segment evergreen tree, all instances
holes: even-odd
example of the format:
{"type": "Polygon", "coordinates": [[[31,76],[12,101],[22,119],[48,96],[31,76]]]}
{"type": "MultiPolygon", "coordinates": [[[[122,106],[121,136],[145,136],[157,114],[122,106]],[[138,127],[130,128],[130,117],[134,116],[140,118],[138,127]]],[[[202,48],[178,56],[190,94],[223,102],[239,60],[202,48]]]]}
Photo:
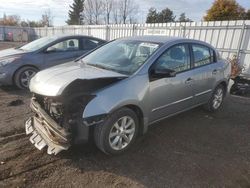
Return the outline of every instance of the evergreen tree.
{"type": "Polygon", "coordinates": [[[153,8],[150,8],[148,13],[147,16],[146,23],[157,23],[158,21],[158,14],[155,8],[151,7],[153,8]]]}
{"type": "Polygon", "coordinates": [[[250,20],[250,8],[247,12],[246,10],[245,17],[245,19],[248,20],[250,20]]]}
{"type": "Polygon", "coordinates": [[[173,11],[168,8],[166,8],[162,10],[159,14],[158,18],[158,22],[161,23],[174,22],[176,17],[176,15],[175,17],[173,11]]]}
{"type": "Polygon", "coordinates": [[[72,9],[68,11],[69,19],[65,22],[69,25],[79,25],[83,24],[83,17],[82,13],[83,15],[84,5],[84,0],[74,0],[73,4],[71,6],[70,4],[70,9],[72,9]]]}
{"type": "Polygon", "coordinates": [[[174,22],[176,17],[173,12],[173,11],[168,8],[163,9],[162,11],[158,12],[157,11],[155,8],[150,8],[148,13],[147,16],[146,23],[161,23],[174,22]]]}
{"type": "Polygon", "coordinates": [[[181,22],[191,22],[192,20],[185,16],[187,15],[185,13],[181,13],[179,18],[178,21],[181,22]]]}

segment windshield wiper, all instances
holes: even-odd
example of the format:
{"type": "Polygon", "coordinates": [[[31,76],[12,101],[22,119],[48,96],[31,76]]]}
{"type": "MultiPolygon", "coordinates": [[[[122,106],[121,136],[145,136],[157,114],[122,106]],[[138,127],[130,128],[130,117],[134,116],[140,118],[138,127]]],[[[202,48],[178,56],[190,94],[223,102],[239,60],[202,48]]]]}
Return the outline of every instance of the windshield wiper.
{"type": "Polygon", "coordinates": [[[85,63],[88,65],[92,66],[103,69],[108,70],[113,70],[109,68],[99,64],[93,64],[85,63]]]}
{"type": "Polygon", "coordinates": [[[86,63],[87,65],[99,68],[106,70],[112,71],[118,73],[126,75],[128,75],[128,72],[127,71],[123,71],[119,70],[109,67],[104,66],[99,64],[92,64],[86,63]]]}

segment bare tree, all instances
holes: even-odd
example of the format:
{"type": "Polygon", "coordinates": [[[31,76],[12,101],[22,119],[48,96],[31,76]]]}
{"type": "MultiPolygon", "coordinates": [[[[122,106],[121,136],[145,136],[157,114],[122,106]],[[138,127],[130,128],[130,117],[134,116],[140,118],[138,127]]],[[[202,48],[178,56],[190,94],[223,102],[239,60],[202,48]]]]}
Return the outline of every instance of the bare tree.
{"type": "Polygon", "coordinates": [[[115,24],[119,24],[120,22],[119,8],[119,4],[118,0],[114,0],[113,3],[113,7],[112,14],[113,12],[112,16],[113,14],[113,19],[115,24]]]}
{"type": "Polygon", "coordinates": [[[105,18],[106,24],[110,24],[110,16],[112,9],[113,11],[113,6],[114,0],[104,0],[103,4],[105,13],[105,18]]]}
{"type": "Polygon", "coordinates": [[[129,18],[129,23],[132,24],[137,24],[138,22],[138,21],[134,15],[130,15],[129,18]]]}
{"type": "Polygon", "coordinates": [[[100,22],[100,16],[102,15],[103,11],[103,2],[100,0],[93,0],[94,8],[94,12],[93,10],[95,20],[95,24],[99,24],[100,22]]]}
{"type": "Polygon", "coordinates": [[[53,20],[54,18],[50,9],[47,10],[47,12],[46,10],[42,16],[41,23],[43,26],[49,26],[47,27],[53,26],[53,20]]]}
{"type": "Polygon", "coordinates": [[[0,25],[15,26],[19,25],[20,23],[20,21],[21,19],[19,15],[8,15],[8,17],[5,13],[3,17],[3,18],[0,19],[0,25]]]}
{"type": "Polygon", "coordinates": [[[103,2],[100,0],[88,0],[86,1],[85,2],[85,15],[84,13],[85,19],[86,19],[88,24],[99,24],[101,23],[100,18],[101,14],[102,16],[103,10],[103,2]]]}
{"type": "Polygon", "coordinates": [[[119,2],[119,8],[120,14],[122,21],[123,24],[127,24],[126,23],[129,17],[133,17],[136,13],[138,9],[138,7],[134,2],[133,0],[122,0],[120,1],[119,2]]]}
{"type": "Polygon", "coordinates": [[[84,17],[86,21],[86,24],[88,24],[92,25],[93,23],[93,4],[92,0],[86,0],[84,4],[84,17]]]}

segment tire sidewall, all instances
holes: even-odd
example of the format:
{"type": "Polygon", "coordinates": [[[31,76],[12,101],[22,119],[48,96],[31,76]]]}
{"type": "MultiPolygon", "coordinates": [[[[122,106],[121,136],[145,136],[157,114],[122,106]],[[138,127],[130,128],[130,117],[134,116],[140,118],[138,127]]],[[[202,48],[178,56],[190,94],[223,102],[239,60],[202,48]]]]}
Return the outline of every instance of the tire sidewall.
{"type": "Polygon", "coordinates": [[[119,110],[110,115],[102,124],[98,126],[102,126],[102,130],[99,138],[101,143],[98,144],[102,145],[103,151],[108,154],[118,154],[122,153],[130,148],[133,144],[137,136],[139,128],[139,123],[137,115],[131,110],[127,108],[123,108],[119,110]],[[111,147],[109,141],[109,136],[111,129],[116,121],[125,116],[128,116],[132,118],[134,120],[135,124],[135,132],[133,137],[129,144],[124,148],[120,150],[115,150],[112,148],[111,147]]]}
{"type": "Polygon", "coordinates": [[[221,107],[223,103],[225,96],[225,92],[226,92],[224,87],[222,85],[218,85],[214,90],[210,100],[209,103],[209,111],[213,112],[218,111],[221,107]],[[215,94],[217,93],[218,89],[222,89],[223,93],[223,97],[221,103],[219,107],[215,109],[213,105],[214,97],[215,99],[215,94]]]}
{"type": "Polygon", "coordinates": [[[37,73],[39,71],[35,68],[30,66],[27,66],[20,68],[16,73],[14,77],[14,81],[16,86],[20,89],[28,89],[28,87],[23,86],[23,84],[21,82],[21,77],[24,72],[28,70],[31,70],[37,73]]]}

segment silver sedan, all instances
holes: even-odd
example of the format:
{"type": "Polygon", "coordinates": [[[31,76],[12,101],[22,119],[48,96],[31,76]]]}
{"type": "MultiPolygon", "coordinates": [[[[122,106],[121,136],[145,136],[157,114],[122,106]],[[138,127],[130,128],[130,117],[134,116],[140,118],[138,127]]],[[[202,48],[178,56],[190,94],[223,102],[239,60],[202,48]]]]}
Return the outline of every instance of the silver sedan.
{"type": "Polygon", "coordinates": [[[30,80],[30,90],[34,94],[31,102],[31,106],[36,115],[26,121],[26,133],[32,135],[30,141],[39,149],[46,147],[49,154],[56,154],[61,151],[69,148],[72,144],[84,141],[93,136],[96,144],[99,149],[108,154],[116,154],[126,151],[132,144],[138,135],[145,133],[150,125],[163,119],[180,113],[195,107],[202,105],[209,111],[213,112],[219,109],[227,92],[227,87],[230,76],[230,64],[221,58],[217,51],[210,45],[200,41],[181,38],[173,38],[154,36],[135,37],[115,40],[99,48],[77,61],[54,67],[40,72],[30,80]]]}

